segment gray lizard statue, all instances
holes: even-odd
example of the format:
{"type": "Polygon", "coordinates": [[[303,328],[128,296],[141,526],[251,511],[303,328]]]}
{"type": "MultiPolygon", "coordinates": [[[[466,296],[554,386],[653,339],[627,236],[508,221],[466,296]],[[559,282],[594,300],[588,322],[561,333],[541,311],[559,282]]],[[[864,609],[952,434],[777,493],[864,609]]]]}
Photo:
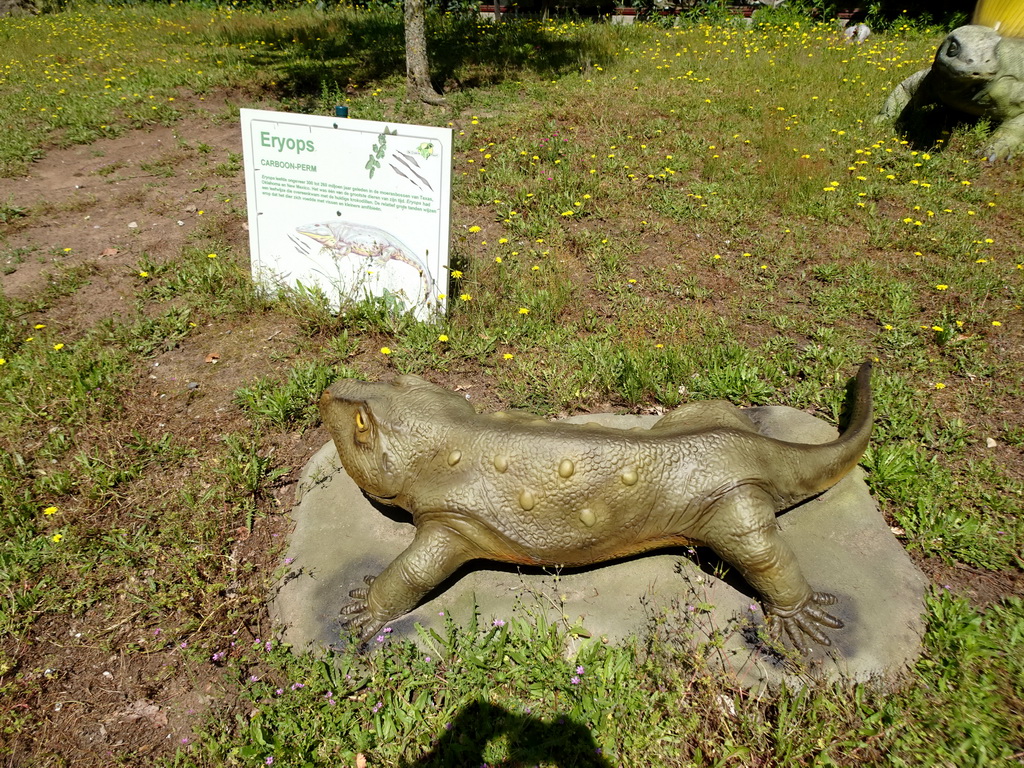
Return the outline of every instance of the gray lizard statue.
{"type": "Polygon", "coordinates": [[[1009,158],[1024,146],[1024,40],[1000,36],[993,28],[977,25],[966,25],[953,30],[939,46],[932,66],[917,72],[900,83],[888,97],[876,119],[881,121],[901,118],[928,104],[940,103],[969,114],[987,118],[997,125],[982,153],[990,161],[1009,158]]]}
{"type": "Polygon", "coordinates": [[[797,649],[807,649],[807,639],[830,646],[825,629],[840,629],[844,624],[821,608],[836,599],[809,587],[791,550],[779,534],[775,515],[831,487],[856,465],[867,445],[872,425],[870,362],[858,370],[849,426],[837,441],[819,445],[783,442],[761,434],[742,410],[724,401],[691,403],[670,412],[649,429],[622,430],[591,424],[566,424],[512,411],[478,414],[465,398],[409,374],[387,384],[348,379],[336,381],[323,393],[319,408],[347,473],[369,498],[410,511],[416,530],[412,544],[364,588],[354,589],[342,611],[344,624],[365,639],[406,612],[468,560],[485,559],[534,566],[582,566],[676,545],[706,545],[736,569],[762,597],[773,635],[783,632],[797,649]]]}

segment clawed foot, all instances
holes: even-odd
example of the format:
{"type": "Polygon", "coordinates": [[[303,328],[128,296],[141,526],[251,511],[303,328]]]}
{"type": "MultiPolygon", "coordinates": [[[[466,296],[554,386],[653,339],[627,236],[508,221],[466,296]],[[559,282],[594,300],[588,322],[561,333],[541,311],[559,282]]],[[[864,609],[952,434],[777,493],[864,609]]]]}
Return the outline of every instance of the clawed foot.
{"type": "Polygon", "coordinates": [[[363,578],[367,587],[353,589],[349,593],[349,597],[353,599],[341,608],[341,626],[350,631],[352,635],[358,637],[360,641],[364,642],[374,635],[384,624],[373,617],[368,604],[369,586],[374,582],[374,577],[368,575],[363,578]]]}
{"type": "Polygon", "coordinates": [[[1022,141],[1015,139],[997,138],[988,144],[981,152],[983,158],[990,163],[994,163],[1005,160],[1010,160],[1021,148],[1022,141]]]}
{"type": "Polygon", "coordinates": [[[807,638],[823,646],[831,646],[831,641],[822,628],[841,629],[844,625],[842,621],[817,607],[821,605],[831,605],[836,603],[836,598],[831,594],[814,592],[809,599],[795,609],[786,610],[770,607],[766,610],[770,618],[769,631],[772,638],[779,641],[783,632],[797,650],[804,654],[808,652],[807,638]]]}

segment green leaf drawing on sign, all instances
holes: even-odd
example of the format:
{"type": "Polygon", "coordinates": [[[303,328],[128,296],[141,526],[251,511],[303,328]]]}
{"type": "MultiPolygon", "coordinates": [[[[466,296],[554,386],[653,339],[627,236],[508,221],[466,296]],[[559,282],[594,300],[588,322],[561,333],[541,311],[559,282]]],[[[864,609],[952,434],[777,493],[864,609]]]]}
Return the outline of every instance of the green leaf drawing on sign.
{"type": "Polygon", "coordinates": [[[377,142],[373,144],[372,151],[366,164],[364,167],[368,170],[369,178],[373,178],[375,171],[381,167],[380,161],[384,158],[387,147],[386,137],[389,135],[397,135],[397,130],[389,130],[386,126],[384,130],[378,137],[377,142]]]}

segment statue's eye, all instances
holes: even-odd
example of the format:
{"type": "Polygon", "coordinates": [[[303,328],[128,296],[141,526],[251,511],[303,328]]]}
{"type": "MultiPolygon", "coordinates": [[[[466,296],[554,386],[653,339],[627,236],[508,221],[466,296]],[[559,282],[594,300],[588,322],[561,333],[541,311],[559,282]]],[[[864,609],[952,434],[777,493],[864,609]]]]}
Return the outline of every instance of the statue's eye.
{"type": "Polygon", "coordinates": [[[952,39],[949,43],[947,50],[947,55],[950,57],[954,57],[958,56],[961,47],[959,43],[956,39],[952,39]]]}
{"type": "Polygon", "coordinates": [[[361,408],[355,413],[355,423],[358,432],[366,432],[369,427],[365,411],[361,408]]]}

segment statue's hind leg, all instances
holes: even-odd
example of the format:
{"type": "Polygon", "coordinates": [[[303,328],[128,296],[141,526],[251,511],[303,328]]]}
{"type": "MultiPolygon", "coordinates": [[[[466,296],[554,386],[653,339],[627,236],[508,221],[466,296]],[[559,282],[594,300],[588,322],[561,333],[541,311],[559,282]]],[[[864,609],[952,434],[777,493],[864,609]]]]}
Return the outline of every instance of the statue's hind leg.
{"type": "Polygon", "coordinates": [[[807,651],[807,638],[823,645],[832,645],[824,630],[843,628],[843,622],[818,607],[835,603],[834,596],[813,591],[803,575],[793,552],[779,533],[773,506],[763,491],[752,489],[746,492],[735,492],[719,502],[714,509],[712,534],[704,540],[718,555],[736,568],[750,585],[763,597],[765,610],[773,636],[786,635],[798,650],[807,651]]]}

